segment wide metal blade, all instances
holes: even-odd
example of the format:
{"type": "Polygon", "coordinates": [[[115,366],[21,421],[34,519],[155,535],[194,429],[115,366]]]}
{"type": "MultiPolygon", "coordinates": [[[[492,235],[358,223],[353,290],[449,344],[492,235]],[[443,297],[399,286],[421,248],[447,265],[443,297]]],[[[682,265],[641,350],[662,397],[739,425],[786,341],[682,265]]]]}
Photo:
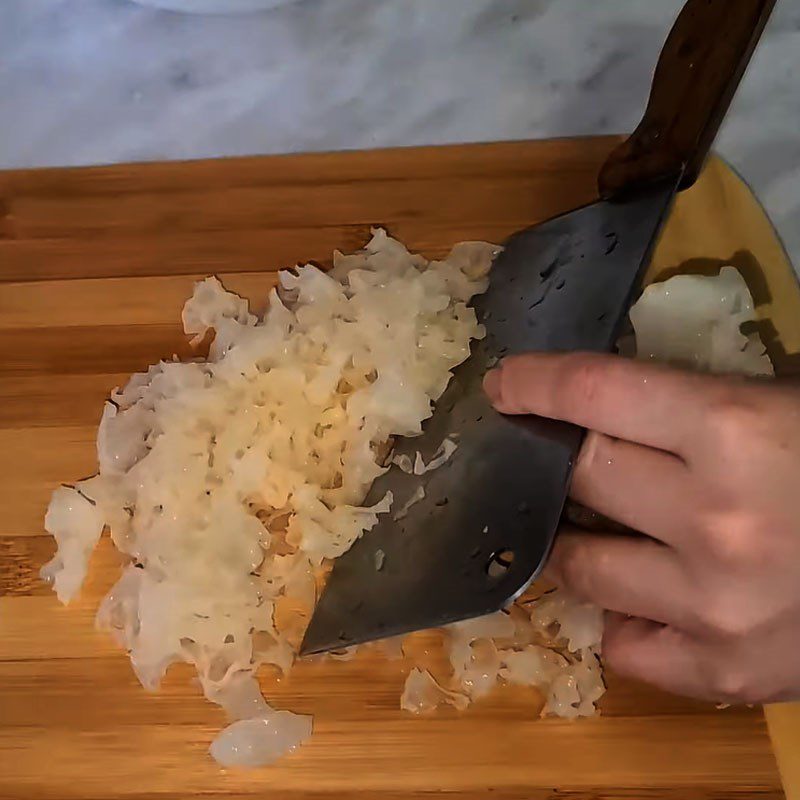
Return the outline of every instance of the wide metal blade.
{"type": "Polygon", "coordinates": [[[394,468],[375,482],[366,503],[377,502],[389,489],[394,494],[394,509],[401,508],[422,485],[426,495],[400,520],[384,514],[377,525],[337,560],[307,630],[301,652],[307,654],[445,624],[498,610],[524,590],[540,570],[553,542],[583,431],[573,426],[532,417],[508,418],[493,411],[482,390],[483,373],[503,356],[528,351],[611,350],[671,202],[676,186],[661,186],[628,202],[598,202],[513,235],[493,266],[489,291],[475,301],[476,312],[488,331],[485,339],[474,344],[471,358],[459,367],[420,437],[399,440],[395,452],[414,456],[419,450],[427,463],[447,437],[456,437],[458,449],[444,466],[418,477],[394,468]]]}

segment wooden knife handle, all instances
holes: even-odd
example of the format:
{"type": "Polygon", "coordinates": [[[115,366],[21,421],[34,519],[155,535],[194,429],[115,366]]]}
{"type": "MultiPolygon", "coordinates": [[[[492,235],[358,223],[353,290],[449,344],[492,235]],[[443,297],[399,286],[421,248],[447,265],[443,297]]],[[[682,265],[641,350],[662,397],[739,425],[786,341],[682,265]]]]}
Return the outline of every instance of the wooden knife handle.
{"type": "Polygon", "coordinates": [[[626,194],[668,178],[676,179],[683,173],[680,188],[686,188],[695,182],[776,0],[688,0],[676,20],[663,47],[654,73],[650,96],[643,119],[628,139],[615,149],[602,167],[598,180],[600,195],[606,199],[626,194]]]}

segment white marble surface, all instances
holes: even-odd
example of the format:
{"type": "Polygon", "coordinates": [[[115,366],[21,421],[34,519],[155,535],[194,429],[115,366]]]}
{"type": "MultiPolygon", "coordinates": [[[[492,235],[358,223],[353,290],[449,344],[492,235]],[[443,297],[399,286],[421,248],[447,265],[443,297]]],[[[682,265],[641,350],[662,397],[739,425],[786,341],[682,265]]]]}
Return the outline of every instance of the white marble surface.
{"type": "MultiPolygon", "coordinates": [[[[300,0],[277,10],[237,16],[190,16],[140,7],[123,0],[0,0],[0,167],[56,165],[554,136],[625,131],[635,125],[646,97],[652,66],[681,0],[300,0]]],[[[754,186],[781,233],[797,266],[800,260],[800,0],[780,0],[718,142],[718,148],[754,186]]]]}

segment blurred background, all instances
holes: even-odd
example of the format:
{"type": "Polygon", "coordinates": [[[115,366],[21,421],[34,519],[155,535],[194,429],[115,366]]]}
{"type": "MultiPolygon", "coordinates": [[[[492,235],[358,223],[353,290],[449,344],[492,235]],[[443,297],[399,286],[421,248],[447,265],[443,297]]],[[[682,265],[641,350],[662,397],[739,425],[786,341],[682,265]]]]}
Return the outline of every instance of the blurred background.
{"type": "MultiPolygon", "coordinates": [[[[653,64],[682,0],[141,0],[4,0],[0,6],[0,168],[445,143],[623,132],[634,127],[645,104],[653,64]],[[272,8],[248,13],[188,14],[152,6],[202,10],[272,8]]],[[[756,190],[780,232],[797,267],[800,260],[800,1],[780,0],[716,146],[756,190]]]]}

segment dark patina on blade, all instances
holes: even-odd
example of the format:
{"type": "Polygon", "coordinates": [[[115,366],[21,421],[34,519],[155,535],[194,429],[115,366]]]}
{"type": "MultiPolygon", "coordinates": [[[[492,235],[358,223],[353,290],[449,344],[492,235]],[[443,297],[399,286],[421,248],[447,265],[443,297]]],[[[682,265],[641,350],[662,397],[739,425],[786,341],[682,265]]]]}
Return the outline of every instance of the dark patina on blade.
{"type": "Polygon", "coordinates": [[[394,494],[393,509],[401,508],[422,485],[426,496],[411,506],[404,518],[394,520],[395,511],[381,516],[379,523],[336,562],[305,635],[300,653],[308,654],[441,625],[496,611],[522,592],[541,569],[554,539],[583,430],[570,425],[531,417],[505,417],[493,411],[482,390],[482,378],[488,368],[507,355],[529,351],[611,351],[673,197],[675,184],[658,186],[628,202],[597,202],[513,235],[493,264],[490,289],[473,304],[487,331],[486,338],[473,344],[471,358],[459,367],[420,437],[398,440],[395,452],[430,459],[447,437],[455,437],[458,447],[444,466],[420,476],[407,474],[395,467],[376,481],[365,504],[379,501],[388,490],[394,494]]]}

